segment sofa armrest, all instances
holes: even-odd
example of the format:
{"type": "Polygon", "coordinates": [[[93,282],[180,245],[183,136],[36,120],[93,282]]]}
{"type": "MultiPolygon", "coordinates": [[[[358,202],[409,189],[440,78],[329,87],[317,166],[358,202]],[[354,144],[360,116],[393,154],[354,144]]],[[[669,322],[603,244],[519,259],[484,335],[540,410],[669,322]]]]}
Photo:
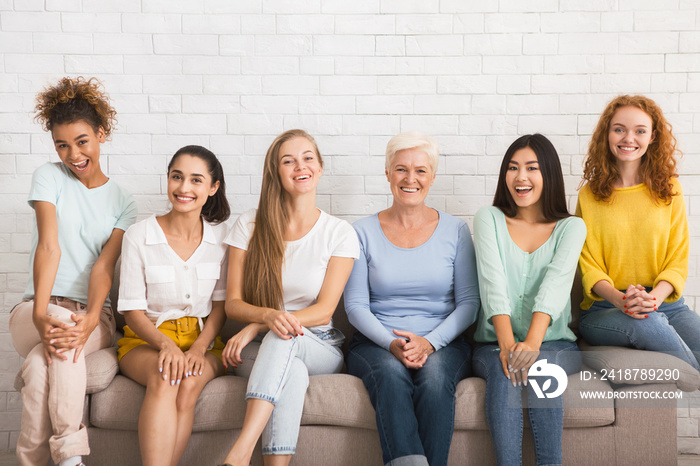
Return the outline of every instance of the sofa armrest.
{"type": "Polygon", "coordinates": [[[700,389],[700,373],[686,362],[674,356],[663,353],[615,346],[592,346],[582,340],[579,344],[582,354],[583,363],[599,373],[604,371],[608,374],[613,373],[617,375],[629,369],[640,371],[633,372],[631,377],[624,377],[622,382],[618,384],[615,380],[609,379],[611,383],[618,385],[639,385],[665,383],[674,383],[679,390],[690,392],[700,389]],[[677,369],[678,380],[646,376],[641,374],[667,374],[668,369],[672,370],[677,369]]]}
{"type": "MultiPolygon", "coordinates": [[[[116,347],[110,347],[101,349],[90,354],[85,357],[87,375],[86,394],[92,394],[103,390],[108,387],[118,371],[118,361],[116,351],[116,347]]],[[[21,375],[21,369],[15,378],[14,387],[18,392],[24,387],[24,381],[21,375]]]]}

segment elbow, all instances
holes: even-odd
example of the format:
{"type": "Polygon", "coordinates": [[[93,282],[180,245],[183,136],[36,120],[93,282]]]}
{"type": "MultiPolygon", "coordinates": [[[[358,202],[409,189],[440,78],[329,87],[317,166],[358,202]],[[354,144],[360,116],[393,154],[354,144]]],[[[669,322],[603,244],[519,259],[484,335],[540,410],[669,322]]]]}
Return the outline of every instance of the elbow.
{"type": "Polygon", "coordinates": [[[39,242],[36,249],[36,254],[39,254],[51,257],[55,256],[59,260],[61,256],[61,250],[59,244],[56,242],[39,242]]]}
{"type": "Polygon", "coordinates": [[[239,320],[238,315],[239,304],[243,301],[240,299],[227,299],[224,306],[225,316],[229,319],[235,320],[239,320]]]}

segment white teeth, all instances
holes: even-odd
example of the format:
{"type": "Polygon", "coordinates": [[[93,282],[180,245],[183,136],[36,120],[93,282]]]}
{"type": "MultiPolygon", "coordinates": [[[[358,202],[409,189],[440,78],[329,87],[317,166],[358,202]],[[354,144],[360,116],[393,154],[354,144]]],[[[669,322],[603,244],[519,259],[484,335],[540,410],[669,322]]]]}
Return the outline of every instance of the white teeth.
{"type": "Polygon", "coordinates": [[[410,188],[402,187],[401,190],[408,193],[414,193],[418,191],[418,188],[410,188]]]}
{"type": "Polygon", "coordinates": [[[626,146],[620,146],[619,145],[620,149],[627,151],[632,151],[636,150],[636,147],[626,146]]]}
{"type": "Polygon", "coordinates": [[[305,180],[310,178],[310,176],[308,175],[300,175],[302,176],[295,177],[294,180],[305,180]]]}
{"type": "Polygon", "coordinates": [[[78,163],[72,163],[72,165],[79,169],[82,169],[86,167],[88,161],[87,159],[83,161],[78,163]]]}
{"type": "Polygon", "coordinates": [[[517,191],[527,191],[532,189],[532,187],[520,186],[516,186],[515,189],[517,191]]]}
{"type": "Polygon", "coordinates": [[[192,197],[178,196],[176,195],[175,197],[180,200],[185,201],[190,201],[195,199],[192,197]]]}

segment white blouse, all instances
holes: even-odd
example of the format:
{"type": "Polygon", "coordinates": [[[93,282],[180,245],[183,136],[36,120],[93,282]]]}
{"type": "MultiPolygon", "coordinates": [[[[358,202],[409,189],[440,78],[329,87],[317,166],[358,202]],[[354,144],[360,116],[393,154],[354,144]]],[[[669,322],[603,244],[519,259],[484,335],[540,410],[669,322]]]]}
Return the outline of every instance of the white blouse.
{"type": "Polygon", "coordinates": [[[154,215],[131,226],[124,235],[122,248],[119,297],[117,310],[120,314],[132,310],[145,310],[148,317],[157,327],[166,320],[175,320],[186,316],[199,318],[200,330],[204,327],[202,319],[210,314],[212,307],[212,301],[224,301],[226,296],[227,248],[223,242],[228,230],[225,224],[212,225],[203,220],[203,234],[201,243],[187,261],[182,260],[168,243],[165,235],[154,215]]]}

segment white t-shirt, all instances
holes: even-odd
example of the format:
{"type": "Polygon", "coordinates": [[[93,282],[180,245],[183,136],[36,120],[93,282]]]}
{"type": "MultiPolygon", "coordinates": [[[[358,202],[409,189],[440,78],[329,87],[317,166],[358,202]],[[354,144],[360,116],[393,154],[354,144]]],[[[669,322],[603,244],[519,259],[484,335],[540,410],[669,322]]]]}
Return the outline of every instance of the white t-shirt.
{"type": "MultiPolygon", "coordinates": [[[[332,256],[358,259],[360,251],[357,236],[352,226],[347,222],[321,211],[320,217],[310,231],[302,239],[286,242],[285,260],[282,267],[283,295],[285,311],[292,312],[305,308],[315,303],[324,281],[329,260],[332,256]]],[[[240,216],[223,242],[229,245],[246,251],[255,225],[255,217],[257,209],[251,209],[240,216]]],[[[332,329],[332,321],[329,325],[313,327],[316,332],[332,329]]]]}
{"type": "Polygon", "coordinates": [[[121,260],[119,297],[117,309],[119,313],[134,310],[145,310],[148,317],[157,327],[166,320],[174,320],[186,316],[199,318],[200,330],[204,327],[202,319],[210,314],[212,307],[212,301],[226,301],[227,248],[222,241],[228,231],[225,224],[212,225],[203,220],[203,237],[199,246],[187,261],[183,261],[170,246],[164,233],[154,215],[135,224],[127,230],[123,240],[121,260]]]}
{"type": "MultiPolygon", "coordinates": [[[[114,229],[126,230],[136,221],[137,213],[136,204],[130,194],[110,179],[104,185],[90,189],[83,185],[64,164],[59,162],[44,164],[35,170],[28,198],[29,205],[34,208],[34,201],[50,202],[56,209],[58,241],[61,255],[52,290],[50,295],[65,297],[87,305],[88,287],[91,270],[114,229]]],[[[33,268],[34,258],[38,242],[38,234],[35,216],[30,257],[29,278],[23,299],[32,299],[34,295],[33,268]]],[[[110,305],[109,296],[104,305],[110,305]]]]}

